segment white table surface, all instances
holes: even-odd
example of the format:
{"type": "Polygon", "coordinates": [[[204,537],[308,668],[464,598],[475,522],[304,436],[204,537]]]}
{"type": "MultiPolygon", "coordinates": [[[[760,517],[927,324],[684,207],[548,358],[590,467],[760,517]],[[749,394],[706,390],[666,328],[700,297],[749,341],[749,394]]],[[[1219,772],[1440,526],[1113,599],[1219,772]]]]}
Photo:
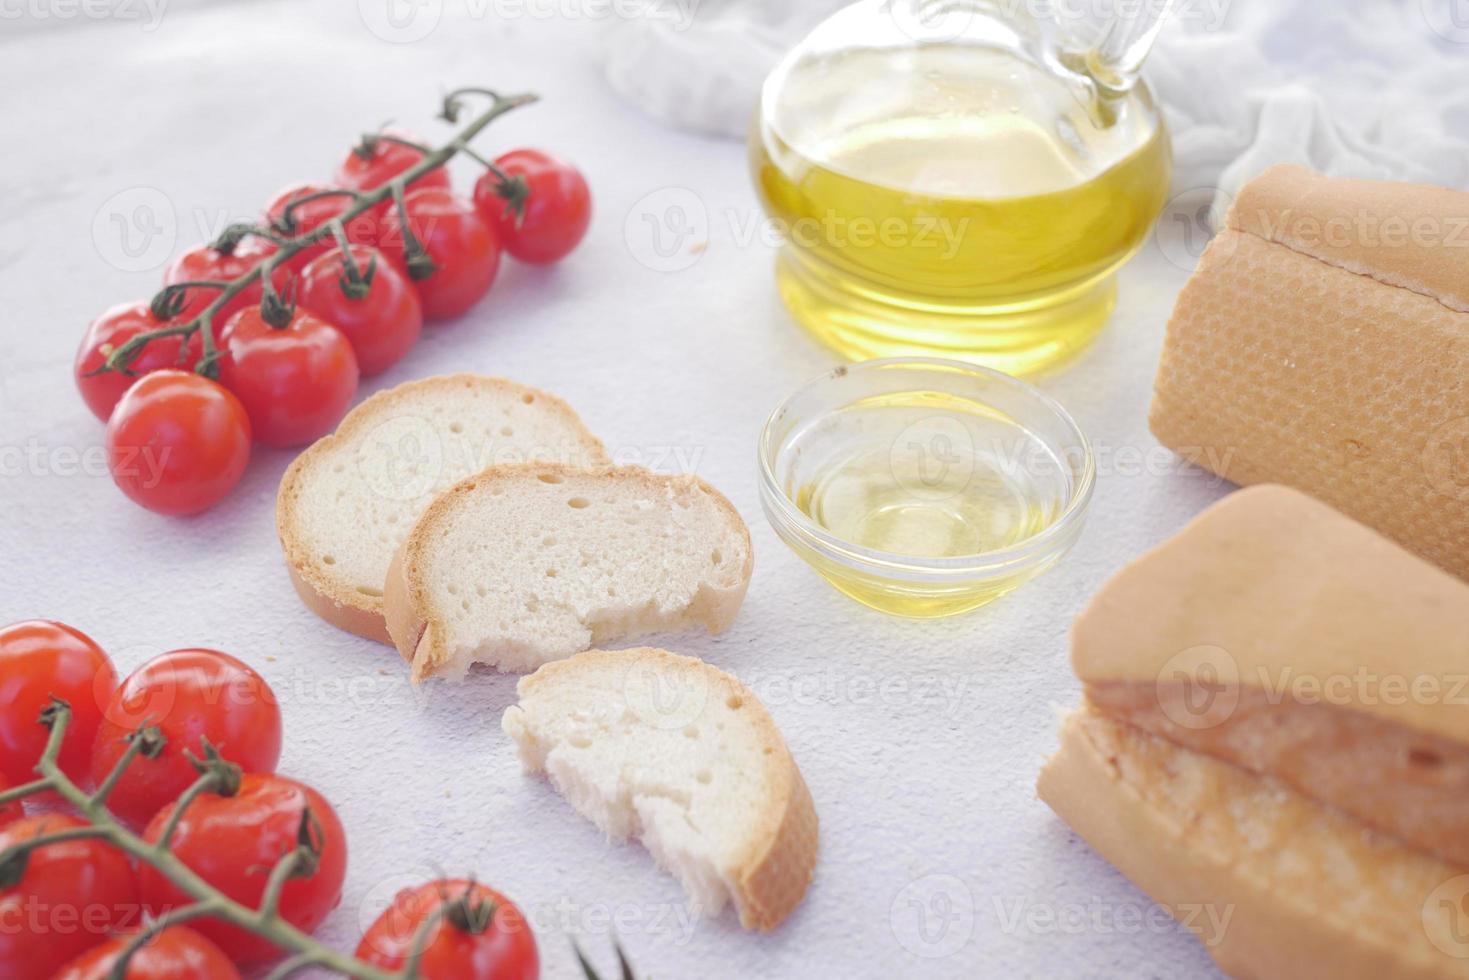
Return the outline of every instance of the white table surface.
{"type": "Polygon", "coordinates": [[[1050,574],[977,615],[937,623],[889,619],[836,594],[774,537],[759,510],[753,448],[765,413],[791,389],[835,362],[793,326],[774,295],[771,248],[745,236],[759,215],[741,146],[661,130],[608,95],[595,65],[597,24],[526,16],[507,21],[450,12],[417,43],[387,44],[364,27],[355,5],[277,2],[168,8],[155,30],[117,16],[83,23],[0,22],[0,507],[0,621],[58,618],[93,634],[125,671],[163,649],[205,644],[242,656],[267,676],[283,702],[287,742],[280,770],[319,787],[337,806],[349,832],[351,859],[344,899],[320,935],[348,948],[396,888],[446,873],[473,874],[511,894],[536,923],[547,978],[573,977],[572,936],[608,964],[613,924],[642,976],[667,980],[765,977],[1192,976],[1213,970],[1204,951],[1034,799],[1036,769],[1055,743],[1056,712],[1079,698],[1067,661],[1067,625],[1104,578],[1226,491],[1207,476],[1185,473],[1148,435],[1144,418],[1164,321],[1185,275],[1181,240],[1152,241],[1124,272],[1121,303],[1111,327],[1082,359],[1042,384],[1073,411],[1102,454],[1091,523],[1075,552],[1050,574]],[[615,452],[678,470],[688,462],[732,499],[752,528],[758,561],[744,610],[730,633],[664,641],[741,676],[768,704],[806,775],[823,822],[819,866],[805,903],[771,936],[742,933],[732,915],[690,924],[682,891],[636,844],[610,846],[543,782],[523,776],[498,722],[516,678],[487,672],[413,691],[396,653],[329,627],[299,605],[283,571],[273,525],[274,489],[291,453],[258,451],[238,492],[202,519],[171,520],[142,511],[117,492],[101,465],[102,428],[72,390],[70,360],[84,325],[109,304],[151,295],[167,257],[209,235],[225,216],[249,216],[285,182],[326,176],[355,133],[391,118],[435,138],[449,129],[430,120],[439,90],[462,83],[539,91],[545,102],[499,122],[478,143],[487,152],[529,143],[581,163],[594,187],[596,218],[583,248],[551,272],[508,264],[489,298],[460,322],[431,329],[418,349],[361,393],[449,370],[480,370],[545,387],[566,397],[615,452]],[[690,197],[706,210],[708,234],[685,241],[687,269],[653,270],[645,214],[690,197]],[[123,252],[112,215],[143,216],[147,204],[161,233],[135,256],[123,252]]]}

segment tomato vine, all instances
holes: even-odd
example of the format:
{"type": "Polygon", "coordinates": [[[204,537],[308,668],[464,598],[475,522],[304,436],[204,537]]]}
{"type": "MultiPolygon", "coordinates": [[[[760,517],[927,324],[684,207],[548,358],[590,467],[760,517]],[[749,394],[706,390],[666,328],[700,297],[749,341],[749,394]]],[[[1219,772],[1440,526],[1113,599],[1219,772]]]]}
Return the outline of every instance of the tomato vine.
{"type": "MultiPolygon", "coordinates": [[[[31,853],[50,844],[79,839],[99,839],[159,872],[192,900],[159,916],[131,936],[108,971],[108,980],[125,980],[130,961],[147,944],[166,929],[205,917],[221,920],[268,940],[286,956],[263,980],[281,980],[310,967],[326,968],[357,980],[418,980],[420,963],[441,920],[447,917],[468,931],[482,931],[494,917],[494,907],[478,907],[467,892],[461,900],[447,901],[425,918],[414,931],[402,970],[382,969],[319,942],[278,915],[281,895],[288,880],[314,875],[321,855],[320,825],[309,806],[303,808],[295,845],[271,867],[259,906],[255,909],[227,897],[171,851],[171,843],[189,805],[206,793],[231,796],[240,791],[242,771],[205,742],[202,760],[184,750],[200,775],[179,798],[156,840],[151,843],[127,829],[107,810],[107,800],[137,758],[157,758],[168,742],[158,727],[146,723],[128,736],[126,749],[92,793],[86,792],[61,769],[58,759],[72,719],[72,707],[63,699],[53,698],[38,720],[50,733],[36,769],[41,778],[0,793],[0,807],[51,792],[69,804],[85,819],[85,825],[37,835],[0,851],[0,889],[11,887],[23,879],[31,853]]],[[[615,944],[621,980],[635,980],[620,944],[615,944]]],[[[580,948],[573,944],[579,965],[589,980],[600,980],[580,948]]]]}
{"type": "MultiPolygon", "coordinates": [[[[167,741],[157,727],[144,725],[129,738],[127,749],[95,791],[87,794],[60,769],[57,760],[71,720],[71,707],[58,698],[42,714],[41,723],[49,729],[48,743],[36,768],[41,778],[0,794],[0,805],[42,793],[53,792],[77,809],[88,825],[36,836],[0,852],[0,887],[8,887],[22,878],[31,852],[62,840],[88,838],[103,840],[135,859],[156,869],[193,900],[159,917],[132,937],[110,971],[110,980],[123,980],[132,956],[165,928],[203,917],[216,918],[267,939],[286,953],[288,957],[267,975],[265,980],[280,980],[308,967],[323,967],[360,980],[412,980],[418,976],[416,955],[411,955],[402,972],[387,972],[322,944],[277,915],[282,888],[291,878],[313,874],[320,851],[310,807],[304,810],[296,845],[271,868],[260,907],[253,909],[226,897],[170,851],[173,830],[190,803],[206,792],[229,796],[239,788],[240,769],[211,750],[194,762],[201,775],[179,799],[170,820],[156,842],[149,843],[120,824],[106,809],[106,800],[128,767],[139,757],[157,757],[167,741]]],[[[420,956],[428,940],[429,923],[414,937],[414,952],[420,956]]]]}
{"type": "MultiPolygon", "coordinates": [[[[228,254],[247,236],[269,240],[277,248],[252,269],[232,280],[193,280],[171,284],[154,296],[149,305],[160,320],[169,320],[183,308],[187,289],[214,289],[213,301],[189,320],[136,334],[115,348],[91,374],[111,372],[131,373],[130,366],[153,340],[177,336],[184,344],[197,333],[201,349],[193,370],[207,377],[216,378],[221,352],[216,342],[214,318],[229,302],[258,278],[270,293],[272,273],[306,248],[328,237],[345,240],[349,222],[390,202],[402,219],[404,252],[410,276],[419,280],[434,273],[434,262],[409,228],[404,203],[405,192],[410,183],[462,153],[496,169],[468,146],[469,142],[500,115],[537,100],[531,93],[505,96],[486,88],[465,87],[445,94],[438,117],[454,124],[464,115],[466,96],[490,98],[491,105],[475,117],[451,140],[434,150],[382,133],[365,135],[362,145],[370,147],[377,141],[400,142],[424,153],[417,163],[372,190],[330,189],[296,198],[286,207],[278,227],[246,223],[230,225],[211,246],[228,254]],[[352,203],[330,221],[299,235],[290,235],[294,209],[305,202],[329,196],[349,197],[352,203]]],[[[518,209],[524,206],[526,191],[522,179],[502,174],[504,198],[518,209]]]]}

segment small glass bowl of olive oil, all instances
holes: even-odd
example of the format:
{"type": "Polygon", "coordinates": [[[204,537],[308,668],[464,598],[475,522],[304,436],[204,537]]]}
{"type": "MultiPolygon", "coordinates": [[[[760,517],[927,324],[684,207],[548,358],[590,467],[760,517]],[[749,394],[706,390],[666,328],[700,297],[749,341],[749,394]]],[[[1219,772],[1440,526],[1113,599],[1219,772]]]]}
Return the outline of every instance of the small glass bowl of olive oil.
{"type": "Polygon", "coordinates": [[[1033,386],[1001,372],[960,361],[935,358],[891,358],[838,367],[799,389],[773,412],[760,435],[761,504],[778,536],[840,591],[877,610],[908,617],[935,618],[966,612],[999,598],[1049,568],[1069,550],[1081,532],[1095,482],[1095,459],[1084,435],[1062,405],[1033,386]]]}

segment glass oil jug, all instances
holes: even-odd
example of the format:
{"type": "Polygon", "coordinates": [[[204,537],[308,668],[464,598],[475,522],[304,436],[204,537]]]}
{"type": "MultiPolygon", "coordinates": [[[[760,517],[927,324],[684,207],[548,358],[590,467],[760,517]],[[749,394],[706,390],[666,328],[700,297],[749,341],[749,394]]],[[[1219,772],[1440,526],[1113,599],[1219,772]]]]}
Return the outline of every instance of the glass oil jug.
{"type": "Polygon", "coordinates": [[[1116,305],[1115,271],[1140,247],[1163,207],[1172,170],[1169,143],[1157,106],[1138,73],[1168,6],[1167,0],[1118,0],[1119,12],[1105,25],[1091,25],[1095,43],[1077,43],[1078,29],[1042,7],[1044,0],[863,0],[833,14],[783,59],[764,84],[751,144],[753,174],[766,211],[785,236],[776,271],[779,293],[796,320],[823,342],[853,360],[913,353],[955,357],[1021,375],[1054,365],[1087,345],[1116,305]]]}

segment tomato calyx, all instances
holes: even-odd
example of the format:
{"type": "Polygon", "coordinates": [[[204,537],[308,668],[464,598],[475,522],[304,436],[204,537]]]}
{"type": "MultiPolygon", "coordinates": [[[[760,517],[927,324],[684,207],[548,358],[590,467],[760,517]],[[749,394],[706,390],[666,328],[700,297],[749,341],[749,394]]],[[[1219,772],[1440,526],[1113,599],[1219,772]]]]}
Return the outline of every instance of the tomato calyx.
{"type": "Polygon", "coordinates": [[[372,161],[376,156],[381,142],[387,137],[386,131],[394,121],[390,119],[381,124],[377,130],[363,133],[358,143],[352,147],[350,152],[364,161],[372,161]]]}
{"type": "Polygon", "coordinates": [[[137,747],[137,754],[149,759],[156,759],[167,745],[167,739],[158,727],[145,722],[143,726],[129,733],[123,738],[128,745],[137,747]]]}
{"type": "Polygon", "coordinates": [[[530,187],[524,176],[519,174],[508,177],[495,166],[494,171],[501,180],[495,189],[495,193],[505,200],[514,213],[516,228],[522,224],[524,217],[526,204],[530,195],[530,187]]]}
{"type": "Polygon", "coordinates": [[[284,330],[288,328],[295,317],[296,305],[294,298],[294,281],[285,296],[275,291],[268,275],[263,277],[264,289],[260,307],[260,316],[265,323],[276,330],[284,330]]]}
{"type": "Polygon", "coordinates": [[[361,267],[353,253],[353,249],[345,227],[340,220],[334,220],[331,224],[331,229],[336,240],[341,257],[341,271],[337,278],[338,285],[344,295],[350,300],[361,300],[367,296],[377,271],[377,256],[375,251],[370,257],[365,268],[361,267]]]}
{"type": "Polygon", "coordinates": [[[184,757],[202,777],[190,790],[208,791],[220,796],[230,797],[238,794],[243,774],[242,767],[223,758],[207,738],[201,737],[203,752],[202,760],[186,747],[183,751],[184,757]]]}
{"type": "Polygon", "coordinates": [[[246,236],[256,232],[253,226],[247,223],[231,223],[207,246],[212,250],[224,255],[233,255],[243,241],[246,236]]]}
{"type": "Polygon", "coordinates": [[[49,730],[54,730],[58,722],[63,715],[69,716],[71,709],[71,705],[66,699],[53,695],[48,704],[40,713],[38,723],[49,730]]]}
{"type": "Polygon", "coordinates": [[[296,836],[297,846],[282,864],[290,869],[285,873],[287,878],[308,878],[317,873],[325,846],[325,831],[309,804],[303,806],[296,836]]]}
{"type": "Polygon", "coordinates": [[[447,892],[447,887],[442,897],[444,918],[456,929],[466,934],[479,935],[487,931],[493,923],[499,904],[492,898],[475,898],[476,884],[472,878],[467,884],[462,894],[458,896],[450,896],[447,892]]]}
{"type": "Polygon", "coordinates": [[[161,291],[153,297],[148,306],[155,318],[164,321],[171,320],[181,312],[186,304],[186,288],[222,288],[222,284],[212,280],[195,280],[178,283],[161,291]]]}
{"type": "Polygon", "coordinates": [[[404,256],[408,273],[412,280],[420,281],[429,278],[439,267],[430,256],[422,242],[413,230],[407,209],[406,198],[403,185],[395,184],[393,188],[393,198],[403,241],[404,256]]]}

